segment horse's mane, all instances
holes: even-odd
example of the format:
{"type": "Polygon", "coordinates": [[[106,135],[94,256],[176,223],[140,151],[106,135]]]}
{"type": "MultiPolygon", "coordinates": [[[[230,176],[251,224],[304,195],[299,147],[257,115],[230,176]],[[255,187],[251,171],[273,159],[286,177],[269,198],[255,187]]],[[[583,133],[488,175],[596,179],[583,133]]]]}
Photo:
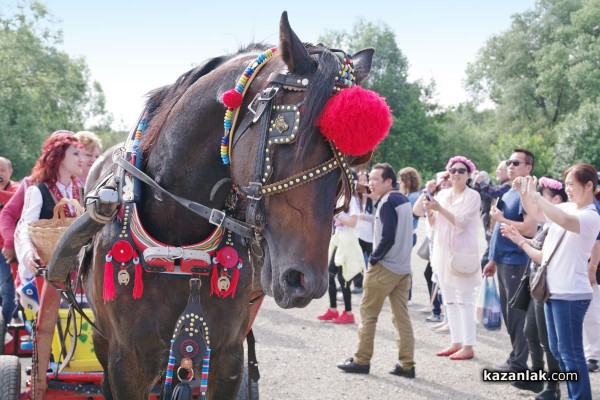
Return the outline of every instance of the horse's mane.
{"type": "Polygon", "coordinates": [[[239,49],[237,53],[217,57],[206,60],[201,64],[183,74],[177,79],[175,83],[155,89],[148,93],[148,99],[146,103],[147,121],[147,130],[144,135],[142,142],[142,149],[145,154],[156,140],[161,130],[171,111],[175,105],[183,95],[197,80],[206,75],[229,60],[241,54],[253,51],[263,51],[270,47],[260,43],[253,43],[249,45],[239,49]]]}
{"type": "MultiPolygon", "coordinates": [[[[142,142],[143,153],[147,153],[157,139],[164,124],[174,106],[188,89],[199,79],[238,55],[251,52],[263,51],[271,47],[261,43],[254,43],[239,49],[237,53],[221,56],[206,60],[205,62],[181,75],[174,83],[154,90],[149,93],[146,105],[147,115],[147,130],[144,134],[142,142]]],[[[341,66],[335,55],[324,46],[305,43],[306,48],[317,66],[316,70],[307,89],[303,105],[303,113],[298,141],[296,148],[296,158],[302,157],[311,135],[303,134],[311,131],[317,119],[319,114],[332,93],[333,78],[341,66]]]]}

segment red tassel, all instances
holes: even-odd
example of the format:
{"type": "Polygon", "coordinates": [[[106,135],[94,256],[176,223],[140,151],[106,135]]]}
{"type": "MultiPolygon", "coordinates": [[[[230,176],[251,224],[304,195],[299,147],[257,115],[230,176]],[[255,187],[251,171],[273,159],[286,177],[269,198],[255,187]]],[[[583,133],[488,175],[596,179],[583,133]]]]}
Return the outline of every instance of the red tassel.
{"type": "Polygon", "coordinates": [[[133,298],[135,299],[140,299],[143,293],[144,287],[142,279],[142,267],[139,260],[138,253],[134,251],[134,257],[133,261],[135,266],[135,274],[134,279],[133,298]]]}
{"type": "Polygon", "coordinates": [[[217,264],[213,262],[213,265],[211,277],[211,285],[210,283],[211,290],[210,295],[216,295],[222,298],[220,289],[218,287],[218,280],[219,276],[217,264]]]}
{"type": "MultiPolygon", "coordinates": [[[[232,294],[231,295],[232,300],[235,296],[236,291],[239,277],[239,267],[235,266],[233,271],[230,285],[229,290],[228,290],[226,295],[232,294]]],[[[241,261],[240,259],[240,263],[241,265],[241,261]]]]}
{"type": "Polygon", "coordinates": [[[115,296],[114,275],[114,269],[112,261],[112,251],[109,251],[106,257],[104,276],[103,297],[104,303],[113,300],[115,296]]]}

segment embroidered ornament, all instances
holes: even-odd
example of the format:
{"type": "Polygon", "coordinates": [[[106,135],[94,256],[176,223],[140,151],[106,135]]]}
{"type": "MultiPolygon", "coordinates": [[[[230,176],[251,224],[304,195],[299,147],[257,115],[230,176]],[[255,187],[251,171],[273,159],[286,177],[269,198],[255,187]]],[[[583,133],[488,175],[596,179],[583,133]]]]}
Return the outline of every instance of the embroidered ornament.
{"type": "Polygon", "coordinates": [[[391,112],[384,98],[374,92],[358,86],[354,86],[343,90],[328,100],[318,119],[317,123],[322,133],[328,140],[332,141],[339,150],[346,154],[357,156],[365,154],[374,149],[387,135],[392,124],[391,112]]]}
{"type": "Polygon", "coordinates": [[[234,299],[239,277],[239,271],[242,267],[242,261],[234,247],[229,246],[225,246],[218,250],[213,260],[213,266],[211,278],[211,293],[209,294],[224,298],[230,295],[234,299]]]}
{"type": "Polygon", "coordinates": [[[247,88],[247,84],[253,79],[253,75],[263,66],[266,61],[270,60],[277,49],[272,47],[261,54],[250,64],[239,78],[235,87],[224,93],[222,99],[224,104],[227,108],[224,120],[224,134],[221,141],[220,155],[224,165],[230,164],[229,153],[229,140],[230,132],[233,126],[234,112],[242,105],[244,93],[247,88]]]}
{"type": "Polygon", "coordinates": [[[134,278],[133,299],[140,299],[143,293],[142,268],[138,254],[130,243],[125,240],[118,240],[113,246],[106,256],[105,261],[103,296],[104,303],[115,299],[114,271],[113,260],[120,263],[120,269],[117,275],[117,283],[122,286],[127,286],[130,281],[130,276],[127,263],[133,260],[135,273],[134,278]]]}

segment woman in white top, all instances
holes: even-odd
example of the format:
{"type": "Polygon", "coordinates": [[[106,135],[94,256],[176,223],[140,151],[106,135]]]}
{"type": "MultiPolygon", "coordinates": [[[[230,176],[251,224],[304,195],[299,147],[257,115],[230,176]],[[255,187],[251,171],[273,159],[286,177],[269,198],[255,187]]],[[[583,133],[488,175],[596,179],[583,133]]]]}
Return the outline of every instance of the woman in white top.
{"type": "MultiPolygon", "coordinates": [[[[467,275],[458,273],[451,268],[450,263],[451,256],[454,252],[473,255],[475,261],[478,253],[478,235],[481,225],[479,214],[481,200],[479,194],[468,186],[470,175],[476,169],[471,160],[462,156],[454,156],[449,161],[445,169],[450,173],[451,188],[441,190],[436,197],[429,200],[423,194],[418,198],[415,209],[420,209],[422,204],[425,208],[428,221],[435,235],[431,258],[433,271],[438,277],[446,307],[451,336],[451,346],[435,354],[441,356],[449,356],[453,360],[465,360],[473,358],[476,333],[474,292],[481,282],[481,275],[477,261],[472,273],[467,275]]],[[[433,180],[427,183],[428,191],[433,192],[435,188],[435,181],[433,180]]]]}
{"type": "MultiPolygon", "coordinates": [[[[24,284],[35,276],[38,267],[39,257],[29,235],[27,225],[33,221],[52,218],[54,206],[63,198],[71,198],[82,202],[82,189],[78,183],[77,177],[81,172],[83,162],[80,144],[72,132],[62,131],[52,135],[44,142],[41,155],[33,169],[30,178],[31,184],[26,191],[23,209],[15,235],[15,248],[19,262],[19,273],[24,284]]],[[[75,210],[70,206],[65,206],[65,216],[70,217],[75,216],[75,210]]]]}
{"type": "MultiPolygon", "coordinates": [[[[526,190],[521,196],[526,212],[539,221],[545,222],[549,227],[548,233],[542,249],[542,265],[550,259],[547,268],[547,282],[550,294],[545,306],[545,311],[550,349],[559,363],[561,371],[578,372],[578,380],[567,380],[567,386],[570,399],[591,399],[592,395],[588,370],[583,349],[582,336],[583,321],[593,295],[587,267],[593,246],[600,231],[600,217],[594,204],[594,193],[598,180],[597,172],[591,165],[577,164],[565,170],[565,188],[569,201],[558,205],[553,204],[536,192],[537,179],[529,177],[516,180],[513,185],[518,188],[525,186],[526,190]]],[[[530,246],[527,241],[520,246],[530,246]]]]}
{"type": "MultiPolygon", "coordinates": [[[[334,227],[335,231],[330,241],[329,250],[329,286],[328,290],[330,305],[325,313],[316,317],[322,321],[330,321],[337,324],[354,324],[355,320],[352,310],[350,283],[353,278],[364,270],[365,266],[362,251],[359,242],[356,227],[360,213],[360,201],[354,189],[347,212],[342,212],[334,216],[334,227]],[[340,285],[344,303],[344,310],[340,315],[337,310],[337,288],[335,282],[336,274],[340,285]]],[[[336,206],[341,207],[345,201],[342,196],[336,206]]]]}

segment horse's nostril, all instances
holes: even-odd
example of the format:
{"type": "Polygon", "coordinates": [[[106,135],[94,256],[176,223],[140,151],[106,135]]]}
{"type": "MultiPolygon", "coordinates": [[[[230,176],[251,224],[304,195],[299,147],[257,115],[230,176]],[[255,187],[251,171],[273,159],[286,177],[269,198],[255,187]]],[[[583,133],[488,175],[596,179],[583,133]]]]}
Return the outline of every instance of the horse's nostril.
{"type": "Polygon", "coordinates": [[[304,274],[296,270],[289,271],[286,277],[286,282],[288,286],[293,287],[304,288],[304,274]]]}

